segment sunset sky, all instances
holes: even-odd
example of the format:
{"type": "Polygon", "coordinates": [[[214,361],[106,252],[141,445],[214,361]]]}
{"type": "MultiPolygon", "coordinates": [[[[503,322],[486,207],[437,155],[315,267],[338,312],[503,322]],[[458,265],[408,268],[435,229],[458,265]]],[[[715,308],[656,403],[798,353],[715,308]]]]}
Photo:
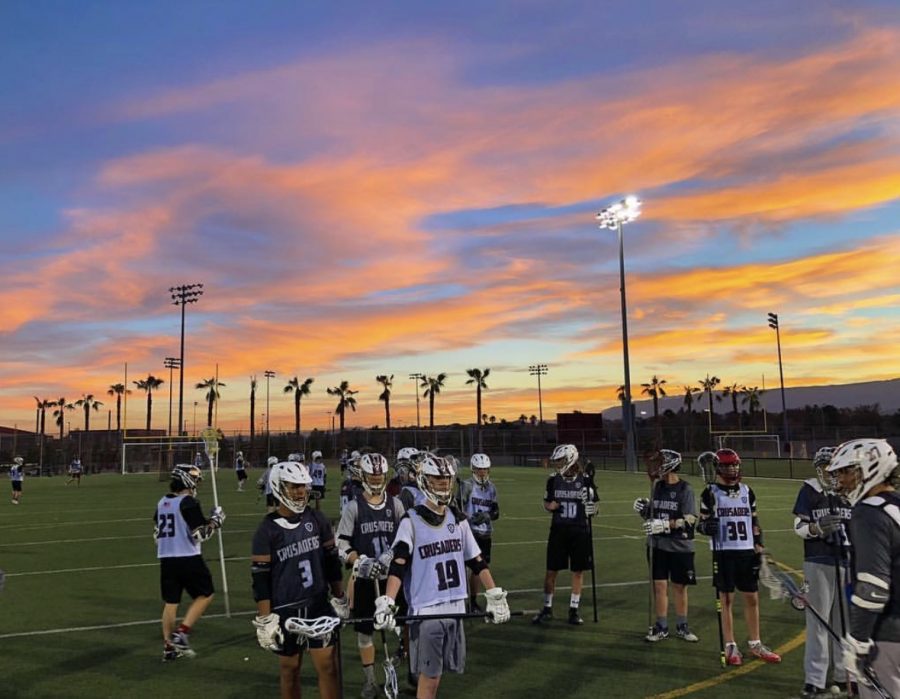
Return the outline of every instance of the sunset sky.
{"type": "MultiPolygon", "coordinates": [[[[543,384],[543,413],[610,408],[623,378],[617,236],[596,226],[596,211],[632,192],[644,200],[643,215],[624,229],[633,393],[654,374],[667,380],[670,395],[712,373],[728,384],[776,387],[778,370],[774,332],[766,324],[767,311],[780,314],[786,384],[795,386],[895,378],[900,335],[900,5],[890,2],[579,2],[99,2],[12,1],[0,5],[0,425],[34,428],[34,397],[73,401],[90,392],[105,403],[95,420],[106,426],[109,384],[155,375],[166,380],[155,401],[154,427],[166,426],[169,385],[163,357],[178,355],[180,317],[168,287],[202,281],[206,294],[187,312],[186,415],[203,395],[192,386],[220,370],[220,427],[247,430],[250,376],[259,379],[258,419],[265,410],[265,369],[277,372],[271,383],[271,428],[293,426],[292,399],[281,392],[290,377],[316,378],[303,410],[305,428],[329,426],[335,402],[324,390],[346,379],[360,394],[348,426],[384,424],[376,374],[395,374],[392,410],[395,425],[415,424],[415,392],[408,373],[449,374],[436,409],[436,422],[475,420],[474,390],[465,384],[467,368],[491,368],[483,412],[511,420],[538,412],[536,383],[527,365],[549,364],[543,384]]],[[[142,426],[144,395],[136,391],[129,400],[129,427],[142,426]]]]}

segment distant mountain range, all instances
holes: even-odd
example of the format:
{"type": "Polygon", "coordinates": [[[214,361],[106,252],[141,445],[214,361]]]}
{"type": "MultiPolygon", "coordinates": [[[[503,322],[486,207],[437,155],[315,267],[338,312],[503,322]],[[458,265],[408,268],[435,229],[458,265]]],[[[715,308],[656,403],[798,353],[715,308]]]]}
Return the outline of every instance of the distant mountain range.
{"type": "MultiPolygon", "coordinates": [[[[892,414],[900,409],[900,379],[836,385],[785,388],[785,399],[788,410],[801,408],[807,405],[832,405],[838,408],[851,408],[863,405],[878,404],[881,414],[892,414]]],[[[768,412],[781,412],[781,390],[777,384],[768,388],[760,398],[761,406],[768,412]]],[[[675,394],[676,389],[674,385],[670,394],[659,401],[660,414],[669,408],[675,412],[684,406],[682,393],[675,394]]],[[[733,410],[730,396],[716,402],[715,397],[721,395],[721,391],[714,391],[713,409],[715,413],[725,414],[733,410]]],[[[638,399],[633,395],[637,416],[643,409],[649,417],[654,412],[652,399],[638,399]]],[[[706,393],[696,394],[694,412],[703,412],[707,406],[706,393]]],[[[621,406],[616,406],[603,410],[604,419],[617,419],[621,418],[621,406]]],[[[742,406],[739,397],[738,408],[746,411],[746,405],[742,406]]]]}

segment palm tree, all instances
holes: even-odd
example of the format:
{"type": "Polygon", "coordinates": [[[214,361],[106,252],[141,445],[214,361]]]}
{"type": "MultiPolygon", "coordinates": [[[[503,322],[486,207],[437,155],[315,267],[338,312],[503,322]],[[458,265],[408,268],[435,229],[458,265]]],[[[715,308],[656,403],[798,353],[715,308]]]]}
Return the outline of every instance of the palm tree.
{"type": "Polygon", "coordinates": [[[120,383],[116,383],[109,386],[107,394],[111,396],[116,395],[117,427],[117,432],[121,432],[121,419],[122,397],[131,393],[130,389],[127,389],[125,385],[120,383]]]}
{"type": "Polygon", "coordinates": [[[722,395],[723,399],[730,397],[732,402],[733,412],[735,416],[737,426],[740,431],[741,425],[740,413],[738,409],[738,397],[747,389],[736,382],[723,388],[722,395]]]}
{"type": "Polygon", "coordinates": [[[687,426],[687,448],[689,451],[692,447],[693,417],[693,406],[695,398],[695,394],[702,390],[693,386],[687,386],[683,385],[682,389],[684,393],[683,398],[683,405],[687,408],[685,415],[687,426]]]}
{"type": "Polygon", "coordinates": [[[252,449],[255,437],[255,408],[257,384],[257,380],[255,376],[250,376],[250,443],[252,449]]]}
{"type": "Polygon", "coordinates": [[[151,428],[152,400],[152,392],[165,382],[162,380],[149,373],[147,379],[143,380],[133,381],[138,389],[146,391],[147,395],[147,405],[146,428],[149,432],[151,428]]]}
{"type": "Polygon", "coordinates": [[[654,417],[656,426],[657,438],[658,443],[661,443],[661,427],[659,419],[659,398],[667,395],[663,385],[667,383],[665,379],[659,379],[655,374],[649,383],[642,383],[642,393],[651,397],[653,401],[654,417]]]}
{"type": "Polygon", "coordinates": [[[491,369],[487,368],[483,370],[475,368],[473,369],[467,369],[467,375],[471,378],[466,381],[466,385],[475,384],[476,390],[476,402],[477,406],[476,417],[479,429],[481,426],[482,404],[482,390],[489,390],[485,380],[489,376],[491,369]]]}
{"type": "Polygon", "coordinates": [[[624,402],[625,398],[625,385],[621,385],[617,387],[617,391],[616,395],[619,402],[624,402]]]}
{"type": "Polygon", "coordinates": [[[42,440],[45,435],[45,431],[46,413],[47,409],[52,407],[57,404],[53,401],[46,399],[39,399],[35,396],[36,404],[37,402],[38,420],[38,425],[36,432],[42,440]]]}
{"type": "MultiPolygon", "coordinates": [[[[706,378],[701,380],[698,382],[702,390],[707,393],[708,401],[709,419],[710,433],[712,430],[712,404],[713,398],[712,391],[722,382],[718,377],[714,376],[711,377],[707,374],[706,378]]],[[[710,435],[710,439],[712,439],[712,435],[710,435]]]]}
{"type": "Polygon", "coordinates": [[[394,376],[393,374],[389,376],[385,375],[380,375],[376,376],[376,381],[382,385],[383,389],[382,393],[378,396],[378,400],[383,401],[385,405],[386,429],[391,429],[390,410],[390,400],[392,383],[394,376]]]}
{"type": "Polygon", "coordinates": [[[421,382],[421,387],[427,388],[422,395],[429,398],[430,414],[430,428],[433,432],[434,426],[434,403],[436,395],[439,394],[447,377],[447,373],[440,373],[435,377],[422,377],[421,382]]]}
{"type": "Polygon", "coordinates": [[[765,393],[765,389],[761,389],[757,386],[744,388],[744,394],[742,399],[742,403],[748,406],[749,417],[751,428],[753,424],[753,419],[755,412],[761,407],[761,396],[765,393]]]}
{"type": "Polygon", "coordinates": [[[302,448],[301,441],[301,397],[310,395],[311,390],[310,385],[314,382],[314,378],[307,378],[302,384],[295,375],[283,389],[284,394],[294,393],[295,431],[297,440],[298,448],[302,448]]]}
{"type": "Polygon", "coordinates": [[[359,392],[349,389],[349,382],[343,379],[338,387],[325,389],[329,395],[338,396],[339,400],[334,413],[340,417],[340,432],[343,433],[345,426],[345,412],[348,407],[353,411],[356,411],[356,400],[353,396],[359,392]]]}
{"type": "Polygon", "coordinates": [[[195,385],[195,389],[206,390],[205,400],[207,401],[208,407],[207,426],[212,426],[213,420],[213,411],[215,403],[219,400],[220,396],[218,389],[227,385],[222,382],[218,381],[216,377],[212,377],[195,385]]]}
{"type": "Polygon", "coordinates": [[[60,397],[55,402],[50,403],[58,408],[52,412],[56,419],[56,423],[59,427],[60,433],[60,440],[62,440],[64,435],[65,417],[65,411],[67,410],[71,411],[75,409],[75,405],[67,402],[64,397],[60,397]]]}
{"type": "Polygon", "coordinates": [[[93,409],[96,413],[103,404],[103,403],[97,400],[95,400],[93,394],[83,395],[82,399],[75,402],[76,407],[77,406],[83,407],[84,413],[84,431],[88,433],[89,429],[90,410],[93,409]]]}

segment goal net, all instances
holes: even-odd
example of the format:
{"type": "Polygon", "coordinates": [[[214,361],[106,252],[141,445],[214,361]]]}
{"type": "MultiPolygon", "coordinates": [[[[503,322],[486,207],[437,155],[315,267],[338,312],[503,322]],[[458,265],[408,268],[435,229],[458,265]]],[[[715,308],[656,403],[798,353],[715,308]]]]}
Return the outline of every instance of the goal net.
{"type": "Polygon", "coordinates": [[[157,476],[161,482],[167,480],[172,469],[177,464],[194,464],[199,453],[201,461],[200,465],[204,470],[209,466],[204,447],[204,442],[193,439],[174,439],[163,441],[124,441],[122,447],[122,462],[121,466],[123,474],[152,474],[157,476]]]}
{"type": "Polygon", "coordinates": [[[726,448],[734,449],[742,456],[762,458],[780,458],[782,454],[780,436],[775,434],[722,433],[715,436],[719,449],[726,448]]]}

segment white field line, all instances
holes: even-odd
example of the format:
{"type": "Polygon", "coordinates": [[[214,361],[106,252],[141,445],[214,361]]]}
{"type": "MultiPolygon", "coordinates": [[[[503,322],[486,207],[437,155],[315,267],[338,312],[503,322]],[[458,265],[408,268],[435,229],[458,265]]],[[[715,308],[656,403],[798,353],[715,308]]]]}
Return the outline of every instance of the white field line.
{"type": "MultiPolygon", "coordinates": [[[[159,618],[102,625],[69,627],[0,634],[0,639],[6,639],[49,635],[78,632],[105,630],[144,625],[152,625],[161,623],[159,618]]],[[[609,583],[597,583],[596,588],[612,588],[638,586],[649,584],[646,580],[609,583]]],[[[526,589],[508,590],[508,594],[533,594],[542,592],[544,588],[524,588],[526,589]]],[[[257,614],[256,610],[249,611],[233,612],[231,616],[247,616],[257,614]]],[[[226,614],[205,614],[203,619],[218,618],[225,618],[226,614]]],[[[555,590],[562,591],[572,589],[568,586],[557,586],[555,590]]],[[[708,580],[712,576],[698,576],[697,580],[708,580]]]]}
{"type": "MultiPolygon", "coordinates": [[[[97,566],[74,568],[17,572],[6,572],[6,578],[27,576],[99,571],[97,570],[126,569],[158,566],[158,561],[145,563],[124,564],[113,566],[97,566]]],[[[636,533],[627,535],[593,537],[594,542],[618,540],[642,540],[646,538],[643,534],[636,533]]],[[[546,539],[536,540],[501,542],[494,542],[493,547],[546,544],[546,539]]],[[[242,557],[229,557],[224,560],[228,562],[236,562],[250,560],[249,556],[242,557]]],[[[765,531],[772,533],[792,532],[794,529],[773,529],[765,531]]],[[[210,559],[213,564],[219,563],[217,561],[210,559]]],[[[39,543],[58,543],[56,542],[35,542],[39,543]]],[[[701,546],[698,550],[702,550],[706,547],[701,546]]],[[[119,537],[123,538],[134,538],[132,537],[119,537]]]]}

